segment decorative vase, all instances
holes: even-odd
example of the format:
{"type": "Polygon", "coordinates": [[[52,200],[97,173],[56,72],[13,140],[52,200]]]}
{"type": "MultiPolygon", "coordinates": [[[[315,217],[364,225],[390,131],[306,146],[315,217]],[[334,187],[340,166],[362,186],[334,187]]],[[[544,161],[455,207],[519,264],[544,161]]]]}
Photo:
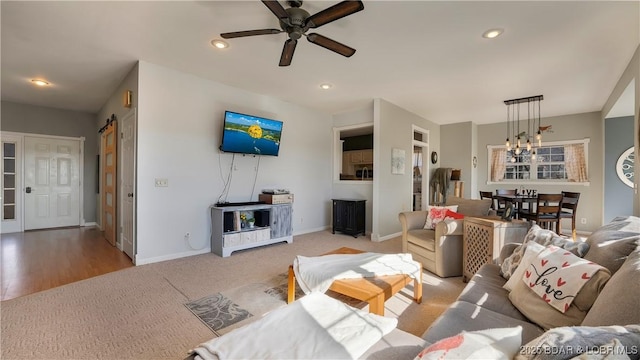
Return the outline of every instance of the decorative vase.
{"type": "Polygon", "coordinates": [[[254,226],[255,222],[253,221],[251,221],[247,224],[249,224],[249,228],[254,228],[254,226]]]}

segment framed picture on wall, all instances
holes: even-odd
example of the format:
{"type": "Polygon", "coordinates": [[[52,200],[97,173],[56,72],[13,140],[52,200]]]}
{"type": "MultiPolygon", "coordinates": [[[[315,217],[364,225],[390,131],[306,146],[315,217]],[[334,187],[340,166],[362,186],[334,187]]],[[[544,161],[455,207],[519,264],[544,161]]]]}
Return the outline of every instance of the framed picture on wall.
{"type": "Polygon", "coordinates": [[[391,164],[392,168],[392,174],[404,174],[405,172],[405,150],[401,149],[397,149],[395,148],[393,149],[392,150],[392,160],[391,164]]]}

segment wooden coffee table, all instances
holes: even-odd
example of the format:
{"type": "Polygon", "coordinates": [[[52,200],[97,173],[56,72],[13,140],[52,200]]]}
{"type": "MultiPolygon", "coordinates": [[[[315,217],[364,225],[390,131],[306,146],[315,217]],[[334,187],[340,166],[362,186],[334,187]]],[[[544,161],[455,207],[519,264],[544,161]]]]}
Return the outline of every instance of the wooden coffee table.
{"type": "MultiPolygon", "coordinates": [[[[418,279],[413,279],[408,275],[404,274],[396,275],[379,276],[369,278],[345,279],[335,280],[329,289],[337,293],[345,295],[362,301],[366,301],[369,305],[369,312],[384,316],[384,304],[386,300],[390,298],[406,286],[412,282],[414,283],[414,298],[416,303],[420,304],[422,300],[422,269],[418,279]]],[[[288,298],[287,303],[292,303],[295,299],[295,274],[293,270],[293,265],[290,265],[288,275],[288,298]]],[[[346,247],[343,247],[323,255],[336,254],[354,254],[363,253],[363,251],[346,247]]],[[[423,265],[419,263],[421,270],[423,265]]]]}

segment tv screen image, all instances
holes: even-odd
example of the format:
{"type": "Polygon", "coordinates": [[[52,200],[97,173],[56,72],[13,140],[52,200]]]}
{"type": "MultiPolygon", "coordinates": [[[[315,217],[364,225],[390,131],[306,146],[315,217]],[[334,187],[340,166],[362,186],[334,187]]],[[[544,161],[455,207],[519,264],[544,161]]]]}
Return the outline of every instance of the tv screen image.
{"type": "Polygon", "coordinates": [[[222,144],[219,149],[224,152],[229,152],[247,154],[278,156],[280,143],[283,123],[280,121],[244,114],[229,111],[225,111],[222,144]]]}

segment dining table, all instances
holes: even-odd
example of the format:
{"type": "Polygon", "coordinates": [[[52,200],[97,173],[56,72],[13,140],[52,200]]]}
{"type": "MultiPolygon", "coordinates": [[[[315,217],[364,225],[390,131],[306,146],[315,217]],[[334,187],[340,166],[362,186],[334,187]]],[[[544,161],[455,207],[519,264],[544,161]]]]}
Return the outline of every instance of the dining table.
{"type": "Polygon", "coordinates": [[[529,208],[531,208],[531,204],[537,201],[537,195],[529,194],[505,194],[499,195],[495,194],[497,195],[493,195],[493,198],[497,200],[498,202],[503,201],[511,203],[513,206],[513,217],[519,219],[521,210],[523,209],[522,205],[525,203],[530,203],[529,208]]]}

